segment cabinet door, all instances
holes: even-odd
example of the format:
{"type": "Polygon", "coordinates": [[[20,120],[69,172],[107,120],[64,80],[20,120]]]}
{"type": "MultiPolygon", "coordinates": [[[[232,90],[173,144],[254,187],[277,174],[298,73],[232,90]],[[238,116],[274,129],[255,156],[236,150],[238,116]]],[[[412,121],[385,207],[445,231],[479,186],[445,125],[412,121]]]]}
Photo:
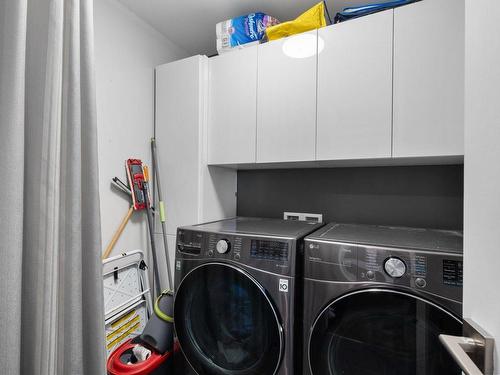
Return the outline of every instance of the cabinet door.
{"type": "Polygon", "coordinates": [[[280,162],[313,160],[315,156],[316,108],[316,96],[317,32],[315,31],[259,45],[258,50],[257,138],[257,162],[280,162]]]}
{"type": "Polygon", "coordinates": [[[156,68],[156,137],[162,187],[167,194],[164,196],[167,220],[167,233],[174,236],[178,226],[193,224],[199,222],[199,208],[201,204],[199,190],[200,182],[201,134],[200,136],[202,89],[203,75],[200,68],[205,62],[203,57],[196,56],[160,66],[156,68]]]}
{"type": "Polygon", "coordinates": [[[208,164],[255,163],[256,112],[257,80],[257,47],[249,47],[209,59],[209,69],[210,73],[209,84],[210,89],[209,94],[208,149],[208,164]]]}
{"type": "Polygon", "coordinates": [[[318,108],[317,141],[317,159],[349,159],[387,157],[391,157],[392,105],[392,53],[393,31],[393,11],[390,10],[324,28],[319,30],[319,50],[324,41],[324,49],[318,54],[318,108]]]}
{"type": "Polygon", "coordinates": [[[394,9],[394,133],[393,156],[422,156],[463,155],[464,149],[464,0],[427,0],[394,9]]]}

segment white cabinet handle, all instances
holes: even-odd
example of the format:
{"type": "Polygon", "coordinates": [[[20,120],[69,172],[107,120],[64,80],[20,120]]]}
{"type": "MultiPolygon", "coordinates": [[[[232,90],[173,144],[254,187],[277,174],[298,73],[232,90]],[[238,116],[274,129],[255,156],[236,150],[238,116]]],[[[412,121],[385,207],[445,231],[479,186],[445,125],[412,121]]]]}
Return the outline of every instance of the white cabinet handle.
{"type": "Polygon", "coordinates": [[[454,359],[456,363],[460,366],[463,372],[468,375],[493,375],[493,358],[494,338],[485,331],[470,319],[464,319],[463,333],[465,337],[446,335],[443,334],[439,336],[441,342],[454,359]]]}

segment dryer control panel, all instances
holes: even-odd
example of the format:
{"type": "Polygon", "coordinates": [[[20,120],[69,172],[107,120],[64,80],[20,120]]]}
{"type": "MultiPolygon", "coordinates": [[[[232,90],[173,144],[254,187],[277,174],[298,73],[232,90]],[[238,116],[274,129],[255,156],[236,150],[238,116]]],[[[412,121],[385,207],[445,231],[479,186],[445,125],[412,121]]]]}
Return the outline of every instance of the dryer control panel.
{"type": "Polygon", "coordinates": [[[454,300],[461,301],[462,297],[463,271],[463,262],[461,254],[435,251],[424,251],[373,246],[310,240],[306,239],[305,248],[305,263],[304,274],[306,278],[318,280],[345,282],[361,282],[394,285],[411,288],[421,291],[441,295],[454,300]]]}

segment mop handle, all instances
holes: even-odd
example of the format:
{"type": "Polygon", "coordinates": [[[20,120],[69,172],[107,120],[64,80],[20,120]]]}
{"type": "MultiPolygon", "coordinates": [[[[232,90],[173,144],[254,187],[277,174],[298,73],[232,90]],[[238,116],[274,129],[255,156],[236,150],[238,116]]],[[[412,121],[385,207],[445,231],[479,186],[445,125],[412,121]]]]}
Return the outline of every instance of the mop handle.
{"type": "Polygon", "coordinates": [[[161,288],[159,274],[159,270],[155,244],[154,235],[153,220],[151,210],[151,206],[148,197],[148,183],[145,178],[142,186],[146,204],[146,212],[149,231],[150,237],[151,248],[151,252],[153,256],[155,284],[155,290],[157,296],[161,294],[161,288]]]}
{"type": "Polygon", "coordinates": [[[160,219],[162,228],[163,239],[164,243],[165,256],[167,268],[167,275],[169,284],[168,287],[173,291],[173,287],[172,270],[170,264],[170,257],[168,249],[166,222],[164,203],[162,199],[162,193],[158,162],[156,150],[156,142],[155,138],[151,138],[151,145],[153,168],[153,172],[156,182],[158,192],[159,208],[160,219]]]}

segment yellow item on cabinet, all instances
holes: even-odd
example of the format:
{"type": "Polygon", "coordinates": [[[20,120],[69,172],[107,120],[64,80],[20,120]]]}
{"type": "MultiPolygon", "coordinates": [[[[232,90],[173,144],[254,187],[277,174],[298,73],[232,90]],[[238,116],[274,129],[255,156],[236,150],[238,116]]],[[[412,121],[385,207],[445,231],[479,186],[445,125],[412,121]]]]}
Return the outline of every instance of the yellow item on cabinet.
{"type": "Polygon", "coordinates": [[[269,41],[279,39],[300,33],[320,28],[326,26],[325,11],[325,3],[322,1],[302,14],[294,20],[286,22],[273,26],[268,27],[266,30],[266,36],[269,41]]]}

